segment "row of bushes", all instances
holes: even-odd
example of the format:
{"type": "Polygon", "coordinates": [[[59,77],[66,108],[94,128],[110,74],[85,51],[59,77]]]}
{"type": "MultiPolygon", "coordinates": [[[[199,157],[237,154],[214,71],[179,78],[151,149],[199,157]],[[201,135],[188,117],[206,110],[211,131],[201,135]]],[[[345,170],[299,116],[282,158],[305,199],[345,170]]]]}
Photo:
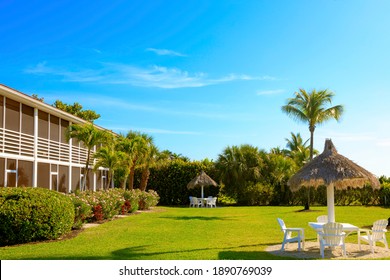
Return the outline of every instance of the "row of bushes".
{"type": "Polygon", "coordinates": [[[158,204],[159,198],[158,194],[152,190],[145,192],[138,190],[125,191],[120,189],[111,189],[107,191],[89,192],[82,192],[74,194],[65,194],[41,188],[33,188],[19,187],[17,188],[0,188],[0,246],[19,244],[36,241],[56,239],[72,230],[81,228],[84,223],[100,221],[113,218],[115,215],[131,213],[137,210],[145,210],[158,204]]]}
{"type": "MultiPolygon", "coordinates": [[[[327,205],[327,193],[325,185],[317,188],[311,188],[309,189],[303,188],[296,192],[292,192],[287,186],[282,187],[276,186],[264,185],[260,183],[255,184],[249,184],[238,201],[238,204],[243,205],[248,205],[252,206],[257,205],[303,205],[307,200],[308,195],[309,197],[310,205],[327,205]]],[[[335,204],[340,206],[361,205],[367,206],[369,205],[390,207],[390,184],[382,183],[380,190],[375,190],[368,186],[361,188],[350,188],[343,190],[335,190],[335,204]]]]}
{"type": "Polygon", "coordinates": [[[79,229],[84,223],[93,222],[97,222],[108,219],[112,219],[115,215],[131,213],[140,210],[146,210],[158,204],[159,200],[159,196],[155,191],[151,190],[147,192],[140,191],[139,189],[125,190],[115,188],[104,191],[92,192],[94,191],[78,192],[69,195],[74,205],[75,219],[73,227],[75,229],[79,229]]]}

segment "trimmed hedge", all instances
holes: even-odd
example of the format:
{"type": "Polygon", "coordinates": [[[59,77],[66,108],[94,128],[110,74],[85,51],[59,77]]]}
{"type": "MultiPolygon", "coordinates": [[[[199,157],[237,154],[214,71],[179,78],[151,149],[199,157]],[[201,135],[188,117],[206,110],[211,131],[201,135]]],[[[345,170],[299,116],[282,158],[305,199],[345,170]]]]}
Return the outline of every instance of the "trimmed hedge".
{"type": "MultiPolygon", "coordinates": [[[[189,190],[187,188],[187,184],[203,170],[218,183],[218,182],[215,172],[214,164],[211,162],[186,162],[177,160],[163,166],[155,167],[150,169],[150,175],[147,188],[156,191],[160,198],[159,205],[189,205],[189,196],[193,196],[200,197],[201,193],[201,189],[197,188],[189,190]]],[[[217,196],[219,192],[219,187],[210,187],[204,187],[204,196],[217,196]]],[[[141,176],[140,171],[137,170],[136,177],[136,184],[138,184],[141,176]]]]}
{"type": "Polygon", "coordinates": [[[71,231],[75,216],[74,207],[71,199],[66,195],[55,191],[51,191],[43,188],[37,188],[20,187],[16,188],[0,188],[0,246],[11,245],[44,240],[56,239],[65,234],[71,231]]]}

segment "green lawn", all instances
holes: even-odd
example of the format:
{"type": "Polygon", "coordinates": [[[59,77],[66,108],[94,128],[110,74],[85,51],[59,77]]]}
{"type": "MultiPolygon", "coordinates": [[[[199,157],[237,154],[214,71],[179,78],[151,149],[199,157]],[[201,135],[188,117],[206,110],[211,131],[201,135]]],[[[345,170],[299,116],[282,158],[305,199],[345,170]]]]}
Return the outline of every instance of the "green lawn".
{"type": "MultiPolygon", "coordinates": [[[[305,227],[306,240],[315,240],[316,236],[314,231],[308,226],[308,222],[315,221],[317,216],[326,214],[326,207],[311,207],[312,211],[306,212],[300,211],[303,207],[227,207],[208,209],[156,207],[153,211],[130,216],[105,223],[93,228],[86,229],[75,238],[52,242],[45,242],[0,248],[0,259],[44,259],[55,260],[75,259],[152,260],[199,260],[234,259],[282,259],[264,251],[268,245],[281,243],[282,234],[276,220],[277,217],[283,218],[288,227],[305,227]]],[[[375,220],[390,217],[390,209],[375,207],[336,207],[336,221],[351,223],[360,227],[370,226],[375,220]]],[[[357,242],[356,235],[349,235],[346,242],[357,242]]],[[[390,242],[390,232],[387,238],[390,242]]]]}

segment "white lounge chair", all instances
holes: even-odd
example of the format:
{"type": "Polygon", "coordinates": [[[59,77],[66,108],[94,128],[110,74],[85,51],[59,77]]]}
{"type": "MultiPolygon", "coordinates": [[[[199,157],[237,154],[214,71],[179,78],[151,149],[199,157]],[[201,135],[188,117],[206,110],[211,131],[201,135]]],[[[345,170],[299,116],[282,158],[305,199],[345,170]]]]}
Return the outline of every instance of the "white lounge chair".
{"type": "Polygon", "coordinates": [[[277,218],[277,220],[279,224],[284,235],[282,244],[281,251],[284,251],[285,247],[287,247],[288,244],[292,242],[298,242],[298,251],[302,250],[301,249],[301,242],[302,244],[302,249],[304,249],[305,240],[304,237],[304,229],[302,228],[287,228],[283,220],[279,218],[277,218]],[[297,234],[295,235],[297,236],[293,236],[293,233],[297,234]]]}
{"type": "Polygon", "coordinates": [[[367,234],[365,235],[360,235],[360,237],[358,241],[359,245],[359,249],[361,250],[361,246],[360,242],[361,240],[369,244],[370,246],[371,252],[374,253],[374,247],[376,246],[376,242],[380,242],[384,244],[384,245],[387,251],[388,249],[388,245],[385,234],[387,231],[388,220],[384,219],[382,219],[374,222],[373,226],[371,230],[365,229],[360,229],[360,232],[364,232],[367,234]]]}
{"type": "Polygon", "coordinates": [[[339,223],[335,223],[329,222],[330,223],[326,223],[323,227],[323,231],[322,232],[318,232],[319,238],[320,248],[320,252],[323,259],[324,257],[324,251],[325,247],[335,247],[339,246],[342,247],[343,252],[343,256],[346,257],[345,238],[345,232],[343,232],[343,225],[339,223]]]}

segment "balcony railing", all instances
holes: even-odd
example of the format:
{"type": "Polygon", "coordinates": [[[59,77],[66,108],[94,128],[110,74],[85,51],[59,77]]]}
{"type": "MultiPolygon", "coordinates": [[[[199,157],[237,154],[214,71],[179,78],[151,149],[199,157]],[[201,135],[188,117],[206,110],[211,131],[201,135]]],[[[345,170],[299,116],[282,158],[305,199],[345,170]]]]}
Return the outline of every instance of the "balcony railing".
{"type": "MultiPolygon", "coordinates": [[[[69,159],[71,158],[71,162],[77,164],[84,164],[87,158],[87,149],[82,147],[72,146],[71,153],[69,144],[38,137],[37,142],[37,158],[69,163],[69,159]]],[[[0,128],[0,153],[24,156],[34,158],[34,136],[2,128],[0,128]]],[[[91,159],[93,156],[93,150],[91,153],[91,159]]]]}

